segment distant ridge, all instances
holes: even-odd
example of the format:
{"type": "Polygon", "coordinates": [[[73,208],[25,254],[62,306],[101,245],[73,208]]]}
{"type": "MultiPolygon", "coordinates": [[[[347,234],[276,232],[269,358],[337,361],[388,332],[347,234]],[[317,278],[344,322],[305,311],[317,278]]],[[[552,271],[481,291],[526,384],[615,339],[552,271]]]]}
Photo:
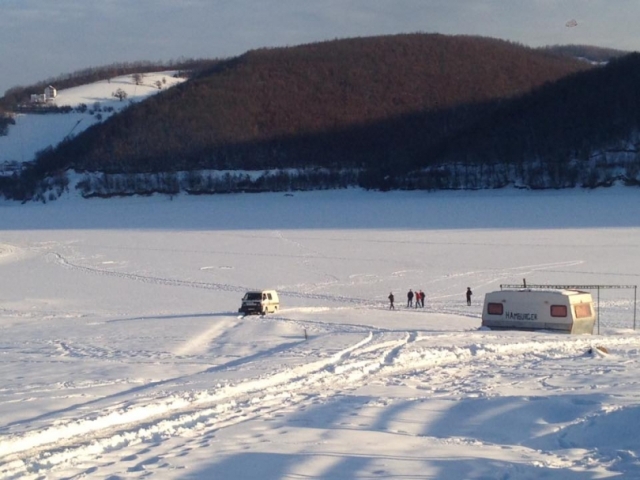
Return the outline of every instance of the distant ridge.
{"type": "Polygon", "coordinates": [[[633,52],[587,45],[555,45],[553,46],[542,47],[541,50],[578,59],[601,64],[628,54],[633,52]]]}
{"type": "MultiPolygon", "coordinates": [[[[576,142],[586,145],[584,139],[568,137],[569,127],[545,135],[544,149],[536,147],[538,140],[522,140],[535,155],[510,147],[522,134],[510,131],[511,126],[526,125],[529,131],[537,131],[539,97],[549,106],[567,97],[570,90],[582,91],[582,112],[599,94],[582,90],[581,84],[597,89],[608,75],[616,75],[616,68],[600,67],[551,49],[534,49],[492,38],[430,34],[410,34],[348,39],[283,48],[253,50],[236,58],[215,62],[184,83],[133,106],[45,153],[11,186],[3,190],[13,198],[29,197],[46,187],[38,186],[42,179],[65,170],[141,176],[164,172],[161,180],[120,179],[106,180],[87,179],[82,188],[87,195],[138,192],[137,188],[121,186],[145,183],[144,192],[162,191],[200,193],[325,188],[352,185],[381,189],[494,188],[510,184],[542,188],[601,184],[598,174],[587,182],[588,169],[551,179],[550,170],[561,169],[580,156],[603,146],[598,135],[585,151],[569,146],[576,142]],[[243,171],[279,171],[278,177],[209,179],[198,177],[203,170],[243,171]],[[286,169],[320,169],[326,173],[292,174],[286,169]],[[187,180],[174,172],[194,172],[187,180]],[[565,138],[555,144],[562,148],[555,152],[553,138],[565,138]],[[540,167],[540,154],[544,155],[544,167],[540,167]],[[596,83],[581,79],[600,78],[596,83]]],[[[626,135],[630,128],[618,129],[626,135]]]]}

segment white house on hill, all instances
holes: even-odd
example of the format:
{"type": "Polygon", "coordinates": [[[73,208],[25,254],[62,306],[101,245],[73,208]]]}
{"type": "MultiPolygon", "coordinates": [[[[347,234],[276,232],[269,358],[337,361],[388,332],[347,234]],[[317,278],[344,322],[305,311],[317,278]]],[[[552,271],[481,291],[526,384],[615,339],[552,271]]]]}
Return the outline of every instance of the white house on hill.
{"type": "Polygon", "coordinates": [[[48,85],[44,90],[44,94],[31,94],[30,99],[30,103],[46,103],[53,100],[57,95],[57,91],[54,86],[48,85]]]}
{"type": "Polygon", "coordinates": [[[50,85],[45,88],[44,93],[45,97],[47,100],[55,98],[57,95],[57,90],[52,86],[50,85]]]}

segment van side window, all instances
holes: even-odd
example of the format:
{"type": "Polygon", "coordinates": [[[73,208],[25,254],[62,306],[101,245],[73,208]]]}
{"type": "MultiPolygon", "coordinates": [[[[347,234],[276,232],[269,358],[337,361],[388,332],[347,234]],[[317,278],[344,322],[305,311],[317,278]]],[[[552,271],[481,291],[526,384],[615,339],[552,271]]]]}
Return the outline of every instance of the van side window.
{"type": "Polygon", "coordinates": [[[551,317],[567,317],[567,306],[563,305],[551,305],[550,309],[550,313],[551,317]]]}
{"type": "Polygon", "coordinates": [[[272,296],[269,292],[267,295],[267,296],[269,300],[272,300],[272,296]]]}
{"type": "Polygon", "coordinates": [[[503,313],[503,304],[501,303],[488,303],[487,308],[487,313],[493,315],[502,315],[503,313]]]}
{"type": "Polygon", "coordinates": [[[592,315],[591,307],[589,303],[581,303],[583,304],[578,304],[574,305],[574,309],[576,317],[576,318],[580,318],[591,317],[592,315]]]}
{"type": "Polygon", "coordinates": [[[264,300],[266,300],[267,296],[266,298],[266,294],[263,293],[262,298],[264,300]]]}

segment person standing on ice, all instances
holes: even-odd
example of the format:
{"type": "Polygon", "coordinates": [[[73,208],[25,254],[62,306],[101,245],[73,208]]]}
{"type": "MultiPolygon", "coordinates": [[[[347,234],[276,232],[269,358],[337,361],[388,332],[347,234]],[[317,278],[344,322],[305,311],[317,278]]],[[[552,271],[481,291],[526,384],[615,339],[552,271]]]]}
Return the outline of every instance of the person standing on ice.
{"type": "Polygon", "coordinates": [[[424,304],[425,296],[424,292],[421,290],[419,291],[420,305],[423,309],[424,308],[424,304]]]}
{"type": "Polygon", "coordinates": [[[409,307],[413,306],[413,302],[414,294],[412,290],[410,289],[407,294],[407,307],[409,307]]]}
{"type": "Polygon", "coordinates": [[[471,304],[471,300],[472,292],[470,288],[471,287],[467,287],[466,296],[467,305],[470,306],[471,304]]]}
{"type": "Polygon", "coordinates": [[[388,297],[390,303],[389,308],[390,310],[393,309],[395,310],[394,303],[394,296],[392,292],[391,291],[388,297]]]}

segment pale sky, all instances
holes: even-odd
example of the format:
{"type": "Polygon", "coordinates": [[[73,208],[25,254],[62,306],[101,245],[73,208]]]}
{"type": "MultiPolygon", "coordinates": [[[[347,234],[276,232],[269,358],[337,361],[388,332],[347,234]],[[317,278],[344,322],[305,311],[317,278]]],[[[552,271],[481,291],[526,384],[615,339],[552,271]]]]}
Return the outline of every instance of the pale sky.
{"type": "Polygon", "coordinates": [[[562,44],[585,44],[628,50],[640,50],[637,22],[640,17],[640,0],[183,0],[0,0],[0,95],[14,85],[24,85],[81,69],[123,61],[158,60],[175,60],[181,57],[216,58],[235,56],[253,48],[299,44],[337,38],[413,32],[435,32],[447,34],[474,34],[511,40],[530,46],[562,44]],[[573,27],[566,26],[572,19],[578,23],[573,27]]]}

